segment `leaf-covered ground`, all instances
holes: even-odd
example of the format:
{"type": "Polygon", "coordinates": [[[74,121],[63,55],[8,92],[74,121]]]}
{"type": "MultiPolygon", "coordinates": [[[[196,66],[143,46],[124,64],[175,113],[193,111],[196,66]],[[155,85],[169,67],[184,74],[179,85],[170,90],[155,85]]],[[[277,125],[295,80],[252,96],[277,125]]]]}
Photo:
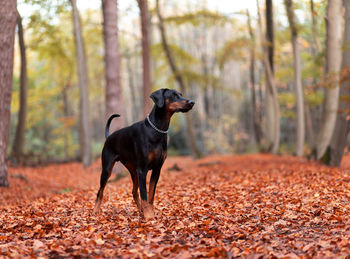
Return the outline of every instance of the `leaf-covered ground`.
{"type": "Polygon", "coordinates": [[[130,176],[109,183],[106,189],[102,212],[98,217],[92,214],[100,173],[100,167],[98,162],[86,170],[77,164],[54,165],[41,168],[10,168],[11,187],[0,191],[0,257],[49,257],[56,258],[68,256],[87,257],[168,257],[186,258],[193,257],[220,257],[253,256],[265,255],[269,257],[277,256],[302,257],[334,257],[350,255],[350,159],[347,158],[341,169],[330,168],[293,157],[280,157],[269,155],[246,155],[244,156],[212,156],[194,162],[189,158],[168,158],[160,178],[157,190],[155,204],[156,221],[146,222],[140,218],[132,199],[130,176]],[[175,162],[180,170],[173,170],[175,162]]]}

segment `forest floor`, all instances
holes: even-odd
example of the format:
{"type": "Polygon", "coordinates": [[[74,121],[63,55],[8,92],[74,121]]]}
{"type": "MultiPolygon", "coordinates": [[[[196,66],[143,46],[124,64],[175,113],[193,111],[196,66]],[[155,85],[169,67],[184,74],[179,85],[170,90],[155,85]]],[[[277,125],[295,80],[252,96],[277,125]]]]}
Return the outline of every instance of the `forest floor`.
{"type": "Polygon", "coordinates": [[[188,258],[193,257],[226,257],[247,256],[258,259],[262,255],[269,257],[333,257],[350,256],[350,157],[346,157],[341,169],[331,168],[294,157],[265,155],[211,156],[195,161],[187,157],[169,157],[162,171],[156,194],[155,205],[156,220],[146,222],[140,218],[131,195],[132,184],[129,176],[107,184],[101,215],[92,215],[100,174],[100,165],[98,161],[85,170],[80,164],[74,163],[31,168],[10,167],[9,178],[11,185],[9,189],[1,189],[0,198],[0,257],[48,257],[52,258],[69,257],[154,257],[188,258]],[[173,170],[175,163],[181,170],[173,170]]]}

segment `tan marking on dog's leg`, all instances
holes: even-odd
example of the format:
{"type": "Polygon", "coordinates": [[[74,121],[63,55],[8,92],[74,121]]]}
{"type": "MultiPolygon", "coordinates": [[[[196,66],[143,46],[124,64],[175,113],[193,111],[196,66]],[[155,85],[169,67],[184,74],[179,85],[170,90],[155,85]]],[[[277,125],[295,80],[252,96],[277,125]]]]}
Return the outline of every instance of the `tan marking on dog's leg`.
{"type": "Polygon", "coordinates": [[[95,207],[94,208],[94,212],[95,214],[99,214],[100,212],[100,207],[102,202],[104,190],[111,175],[113,167],[115,163],[115,160],[111,165],[109,169],[108,174],[103,174],[107,171],[103,171],[101,175],[100,186],[100,190],[99,188],[98,195],[96,201],[95,207]]]}
{"type": "Polygon", "coordinates": [[[93,210],[94,214],[100,214],[101,209],[100,209],[103,196],[104,187],[103,189],[100,189],[99,193],[100,192],[95,204],[94,211],[93,210]]]}
{"type": "Polygon", "coordinates": [[[140,201],[138,190],[138,184],[135,184],[134,182],[133,187],[132,194],[135,202],[140,213],[142,212],[140,201]]]}
{"type": "Polygon", "coordinates": [[[148,200],[149,204],[153,206],[154,198],[155,191],[154,190],[155,182],[151,180],[150,179],[149,187],[148,200]]]}

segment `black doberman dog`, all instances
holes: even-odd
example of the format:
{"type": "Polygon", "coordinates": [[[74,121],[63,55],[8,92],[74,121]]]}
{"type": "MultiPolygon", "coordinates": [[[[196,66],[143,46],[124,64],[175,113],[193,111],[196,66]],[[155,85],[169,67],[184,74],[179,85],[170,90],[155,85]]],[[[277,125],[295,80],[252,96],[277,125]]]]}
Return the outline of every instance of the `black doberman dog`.
{"type": "Polygon", "coordinates": [[[176,112],[187,112],[192,109],[195,103],[194,101],[184,98],[180,93],[175,90],[167,89],[161,89],[154,92],[150,96],[155,104],[151,112],[147,118],[132,125],[121,129],[113,133],[109,137],[109,127],[112,119],[120,116],[117,114],[112,115],[108,120],[105,133],[106,139],[102,152],[102,172],[100,182],[100,188],[98,192],[94,212],[99,213],[101,202],[103,196],[103,192],[115,162],[120,161],[130,172],[133,183],[132,195],[141,215],[148,219],[154,218],[153,206],[154,196],[161,169],[164,162],[167,156],[167,134],[171,117],[176,112]],[[146,183],[146,177],[149,169],[152,173],[149,185],[149,192],[147,196],[146,183]],[[139,198],[138,189],[140,188],[141,204],[139,198]]]}

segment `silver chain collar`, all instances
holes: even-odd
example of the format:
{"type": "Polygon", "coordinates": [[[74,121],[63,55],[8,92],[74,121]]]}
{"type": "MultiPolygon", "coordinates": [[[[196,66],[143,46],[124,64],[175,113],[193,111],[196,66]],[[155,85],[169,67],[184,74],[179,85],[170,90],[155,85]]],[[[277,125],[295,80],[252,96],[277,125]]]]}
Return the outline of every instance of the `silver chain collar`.
{"type": "Polygon", "coordinates": [[[147,115],[147,120],[153,129],[154,129],[160,133],[167,134],[168,132],[168,130],[164,131],[157,128],[150,120],[149,115],[147,115]]]}

